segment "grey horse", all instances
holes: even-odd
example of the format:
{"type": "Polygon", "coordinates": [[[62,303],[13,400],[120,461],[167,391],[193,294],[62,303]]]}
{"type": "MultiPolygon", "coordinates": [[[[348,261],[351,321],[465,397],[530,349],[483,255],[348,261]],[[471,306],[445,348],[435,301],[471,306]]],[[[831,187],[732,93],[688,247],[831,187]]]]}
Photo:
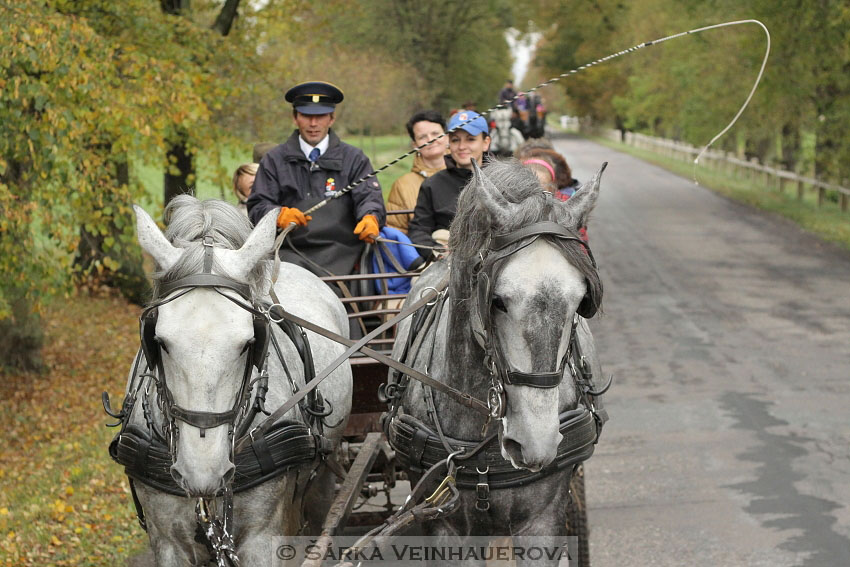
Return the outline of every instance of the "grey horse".
{"type": "MultiPolygon", "coordinates": [[[[257,369],[251,368],[250,346],[257,338],[252,313],[238,304],[269,302],[268,294],[276,228],[276,211],[271,212],[252,230],[248,221],[237,209],[221,201],[199,201],[189,196],[177,197],[166,210],[168,225],[165,235],[142,209],[136,207],[138,237],[143,249],[152,255],[160,270],[154,275],[155,301],[180,294],[182,289],[158,298],[158,290],[170,281],[203,272],[205,255],[204,236],[213,247],[211,272],[250,286],[250,302],[228,288],[195,287],[170,302],[159,304],[155,335],[173,403],[193,412],[223,412],[233,406],[248,365],[252,390],[248,398],[250,404],[256,396],[257,369]]],[[[211,559],[202,537],[196,540],[198,529],[196,506],[199,497],[212,498],[238,474],[231,459],[233,440],[224,424],[204,430],[177,419],[171,474],[186,496],[169,494],[138,480],[134,484],[146,518],[150,541],[157,565],[202,565],[211,559]]],[[[274,543],[277,536],[298,534],[307,524],[317,531],[333,496],[335,478],[324,464],[313,462],[296,466],[285,473],[233,495],[233,524],[235,549],[242,565],[276,565],[274,543]]],[[[282,264],[275,289],[286,310],[345,336],[349,331],[344,307],[326,285],[310,272],[290,264],[282,264]]],[[[270,412],[284,403],[296,388],[304,388],[304,366],[295,346],[275,324],[270,327],[288,369],[288,377],[273,348],[269,346],[267,407],[270,412]]],[[[331,413],[324,418],[324,433],[333,448],[338,446],[350,412],[352,381],[350,366],[343,363],[321,386],[325,402],[331,413]]],[[[160,431],[165,420],[156,383],[143,382],[128,423],[145,429],[147,420],[160,431]]],[[[341,346],[308,331],[315,367],[321,370],[344,350],[341,346]]],[[[303,415],[296,407],[281,419],[304,422],[303,415]]],[[[260,423],[265,416],[259,412],[251,426],[260,423]]]]}
{"type": "MultiPolygon", "coordinates": [[[[515,162],[494,162],[482,170],[477,168],[472,180],[460,195],[456,217],[450,229],[450,257],[426,270],[410,292],[414,299],[449,273],[448,299],[438,320],[412,362],[413,366],[462,391],[486,401],[491,380],[482,346],[474,339],[476,293],[474,270],[492,238],[542,221],[554,221],[574,234],[585,225],[598,196],[602,169],[570,199],[564,203],[543,192],[534,173],[515,162]]],[[[506,361],[513,369],[527,373],[556,371],[567,349],[577,309],[585,297],[601,302],[601,282],[582,245],[572,240],[562,247],[543,235],[506,258],[490,290],[491,322],[506,361]]],[[[476,509],[476,490],[462,490],[460,510],[446,518],[424,524],[425,534],[436,537],[479,536],[529,536],[565,539],[570,471],[569,467],[522,487],[490,491],[490,508],[486,512],[476,509]]],[[[497,424],[501,455],[516,468],[539,471],[554,460],[560,440],[558,414],[576,408],[580,396],[568,370],[555,388],[548,389],[506,384],[506,413],[497,424]]],[[[446,437],[467,441],[481,441],[486,419],[435,390],[432,398],[438,421],[446,437]]],[[[437,430],[424,386],[412,380],[402,394],[400,411],[437,430]]],[[[586,320],[579,318],[575,329],[595,377],[602,375],[586,320]]],[[[393,356],[402,357],[411,323],[401,323],[393,356]]]]}

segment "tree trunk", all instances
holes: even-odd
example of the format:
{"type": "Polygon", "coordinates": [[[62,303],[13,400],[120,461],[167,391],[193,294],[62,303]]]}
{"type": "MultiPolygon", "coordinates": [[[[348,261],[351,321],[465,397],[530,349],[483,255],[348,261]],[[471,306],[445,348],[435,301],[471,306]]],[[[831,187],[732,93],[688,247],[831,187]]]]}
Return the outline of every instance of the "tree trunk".
{"type": "MultiPolygon", "coordinates": [[[[196,178],[196,173],[194,157],[188,150],[185,135],[172,142],[167,154],[169,166],[164,175],[164,206],[168,204],[175,196],[182,194],[194,195],[194,185],[196,178]],[[172,173],[172,167],[176,168],[177,173],[172,173]]],[[[236,16],[240,0],[226,0],[213,25],[212,29],[224,36],[228,35],[236,16]]],[[[190,10],[190,0],[160,0],[161,8],[164,13],[175,15],[184,15],[190,10]]]]}
{"type": "Polygon", "coordinates": [[[44,365],[41,352],[44,341],[43,325],[40,316],[34,312],[32,304],[25,296],[25,291],[20,289],[10,290],[7,287],[6,291],[12,311],[12,317],[0,320],[0,362],[4,368],[28,371],[44,371],[44,365]],[[17,296],[9,297],[10,291],[17,296]]]}
{"type": "Polygon", "coordinates": [[[164,175],[164,205],[168,205],[171,200],[178,195],[185,194],[194,195],[194,180],[196,176],[195,168],[194,157],[187,149],[185,137],[178,141],[174,142],[168,151],[169,169],[167,169],[164,175]],[[176,173],[172,173],[172,168],[176,168],[176,173]]]}
{"type": "MultiPolygon", "coordinates": [[[[3,279],[0,283],[0,293],[10,309],[11,315],[4,319],[0,319],[0,366],[11,369],[37,371],[43,370],[43,362],[41,352],[44,340],[43,328],[40,318],[34,310],[32,302],[27,296],[26,281],[22,282],[16,278],[3,279]]],[[[29,255],[33,246],[32,234],[29,220],[9,217],[3,238],[7,238],[14,242],[20,254],[29,255]]],[[[7,169],[0,177],[0,182],[12,188],[18,188],[19,204],[23,208],[28,200],[29,192],[26,187],[21,187],[23,175],[23,165],[16,160],[7,158],[7,169]]]]}
{"type": "MultiPolygon", "coordinates": [[[[120,265],[116,271],[105,269],[101,283],[119,290],[128,301],[138,305],[144,305],[151,296],[151,288],[144,270],[142,256],[129,231],[129,227],[133,227],[134,223],[131,212],[119,225],[128,228],[128,233],[115,222],[119,209],[118,202],[108,201],[106,205],[111,207],[113,214],[108,216],[108,235],[92,234],[81,227],[81,237],[74,263],[77,276],[85,278],[90,277],[94,263],[108,257],[120,265]],[[105,241],[108,236],[113,244],[107,245],[105,241]]],[[[114,177],[116,188],[129,185],[129,169],[126,157],[122,157],[109,160],[114,172],[114,177]]]]}
{"type": "Polygon", "coordinates": [[[234,19],[235,19],[240,0],[226,0],[226,1],[214,24],[211,28],[226,37],[229,33],[234,19]]]}

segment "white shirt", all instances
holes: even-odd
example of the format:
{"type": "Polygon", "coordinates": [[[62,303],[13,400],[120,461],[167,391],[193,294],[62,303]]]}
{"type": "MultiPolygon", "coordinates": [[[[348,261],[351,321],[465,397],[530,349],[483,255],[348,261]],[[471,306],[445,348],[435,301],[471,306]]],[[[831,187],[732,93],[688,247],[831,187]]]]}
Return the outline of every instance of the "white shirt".
{"type": "MultiPolygon", "coordinates": [[[[309,160],[310,153],[315,148],[308,143],[299,135],[299,142],[300,148],[304,154],[309,160]]],[[[314,147],[319,149],[321,157],[326,152],[329,145],[329,134],[325,134],[327,135],[314,147]]]]}

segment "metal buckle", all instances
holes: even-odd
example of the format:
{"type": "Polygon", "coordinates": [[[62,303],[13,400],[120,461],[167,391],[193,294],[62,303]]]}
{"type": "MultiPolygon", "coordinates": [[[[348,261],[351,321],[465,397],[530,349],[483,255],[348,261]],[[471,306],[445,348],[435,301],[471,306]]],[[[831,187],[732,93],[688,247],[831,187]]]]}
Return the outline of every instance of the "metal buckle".
{"type": "Polygon", "coordinates": [[[283,315],[278,318],[272,315],[271,310],[276,307],[278,307],[283,311],[285,311],[284,307],[278,303],[272,303],[267,309],[263,310],[262,309],[259,311],[271,321],[275,323],[280,323],[286,319],[283,315]]]}
{"type": "Polygon", "coordinates": [[[435,288],[430,286],[424,288],[420,291],[419,298],[422,299],[427,291],[431,290],[435,292],[435,297],[430,301],[426,303],[426,306],[432,306],[436,304],[442,294],[442,293],[435,288]]]}
{"type": "MultiPolygon", "coordinates": [[[[489,485],[486,481],[484,482],[480,482],[476,484],[476,492],[477,498],[475,508],[480,511],[487,511],[490,509],[489,494],[490,490],[489,485]]],[[[478,467],[476,467],[477,473],[482,476],[487,474],[489,471],[489,465],[487,465],[483,471],[478,467]]]]}

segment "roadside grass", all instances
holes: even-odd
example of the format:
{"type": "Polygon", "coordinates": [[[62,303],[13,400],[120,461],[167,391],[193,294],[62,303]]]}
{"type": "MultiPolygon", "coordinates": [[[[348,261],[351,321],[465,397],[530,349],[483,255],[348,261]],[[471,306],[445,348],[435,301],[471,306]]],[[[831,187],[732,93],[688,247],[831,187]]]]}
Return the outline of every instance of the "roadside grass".
{"type": "Polygon", "coordinates": [[[79,566],[124,565],[128,557],[145,549],[148,539],[137,523],[123,468],[111,461],[106,450],[115,430],[103,426],[110,419],[102,412],[100,391],[109,390],[114,405],[120,406],[129,366],[138,344],[137,324],[138,308],[119,298],[79,296],[54,301],[47,306],[45,318],[46,343],[44,355],[48,371],[44,374],[0,374],[0,427],[4,432],[4,445],[0,454],[0,565],[28,566],[33,565],[79,566]]]}
{"type": "MultiPolygon", "coordinates": [[[[224,148],[221,155],[222,169],[217,169],[203,154],[197,157],[198,180],[194,188],[194,195],[200,199],[222,199],[233,204],[237,203],[231,187],[231,176],[238,166],[251,161],[252,146],[224,148]]],[[[376,169],[409,150],[409,138],[405,135],[365,136],[351,135],[342,137],[343,141],[361,149],[370,159],[372,166],[376,169]]],[[[161,164],[152,164],[136,161],[131,164],[131,172],[146,190],[147,199],[139,204],[155,218],[159,218],[163,205],[163,168],[161,164]]],[[[414,160],[411,156],[378,174],[385,201],[394,181],[409,170],[414,160]]]]}
{"type": "MultiPolygon", "coordinates": [[[[744,177],[735,173],[699,166],[696,171],[698,181],[702,185],[727,197],[746,204],[790,219],[804,229],[817,235],[825,240],[835,243],[850,251],[850,212],[842,212],[837,203],[826,198],[823,206],[819,207],[817,201],[817,192],[806,187],[801,201],[797,197],[796,185],[787,185],[784,192],[780,192],[776,186],[767,188],[762,176],[757,176],[755,180],[748,176],[744,177]]],[[[642,159],[688,179],[693,181],[694,171],[692,163],[673,159],[647,150],[639,149],[601,137],[590,137],[594,142],[642,159]]]]}

